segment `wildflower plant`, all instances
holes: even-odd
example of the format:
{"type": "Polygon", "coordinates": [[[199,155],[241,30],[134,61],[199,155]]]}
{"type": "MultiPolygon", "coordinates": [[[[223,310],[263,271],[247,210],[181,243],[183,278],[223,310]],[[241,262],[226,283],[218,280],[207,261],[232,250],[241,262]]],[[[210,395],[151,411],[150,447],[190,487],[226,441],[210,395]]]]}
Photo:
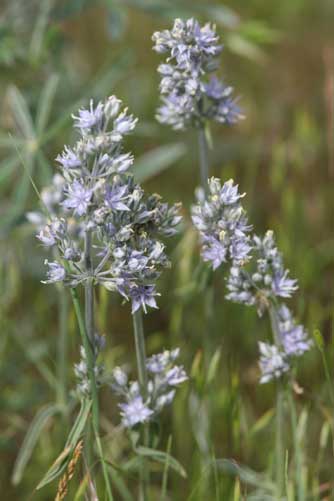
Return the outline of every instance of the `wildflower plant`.
{"type": "Polygon", "coordinates": [[[233,124],[241,118],[241,113],[236,101],[232,96],[233,88],[224,84],[214,73],[218,68],[217,59],[223,48],[216,33],[215,28],[208,23],[202,27],[194,18],[185,21],[176,19],[171,30],[153,33],[154,50],[160,54],[167,54],[166,63],[159,65],[158,70],[161,76],[160,88],[163,104],[158,110],[157,119],[162,123],[170,125],[176,130],[183,130],[189,127],[202,128],[208,119],[222,123],[233,124]]]}
{"type": "Polygon", "coordinates": [[[138,424],[154,420],[164,407],[168,405],[173,401],[175,394],[175,388],[188,379],[183,366],[173,365],[179,355],[180,349],[175,349],[171,351],[167,350],[161,353],[152,356],[146,359],[146,368],[148,376],[147,392],[146,399],[141,393],[140,385],[138,381],[129,381],[126,372],[118,366],[114,369],[112,375],[112,389],[125,401],[119,405],[121,410],[122,420],[122,424],[126,427],[131,428],[138,424]]]}
{"type": "Polygon", "coordinates": [[[154,44],[153,48],[157,53],[166,55],[166,62],[159,65],[158,71],[161,76],[160,89],[162,104],[158,109],[156,117],[159,122],[170,126],[175,130],[184,130],[191,128],[198,130],[198,144],[199,150],[201,183],[203,188],[207,188],[207,180],[209,176],[209,163],[208,152],[210,140],[209,124],[213,121],[231,126],[244,117],[233,95],[233,87],[227,85],[218,76],[217,70],[219,69],[218,57],[223,50],[223,46],[220,42],[214,26],[209,23],[202,26],[193,18],[185,20],[175,19],[172,29],[154,33],[152,37],[154,44]]]}
{"type": "Polygon", "coordinates": [[[56,159],[62,172],[54,178],[54,185],[41,192],[47,216],[30,212],[29,218],[38,228],[37,238],[44,247],[53,249],[53,261],[45,260],[47,269],[44,284],[61,283],[70,288],[82,338],[81,359],[74,369],[78,382],[77,391],[82,401],[92,401],[92,420],[96,443],[101,460],[108,499],[112,499],[111,486],[99,436],[99,416],[98,389],[103,379],[103,367],[97,360],[105,342],[95,329],[95,299],[94,288],[99,285],[119,294],[125,301],[131,301],[139,379],[136,398],[120,405],[123,422],[131,422],[131,412],[148,417],[173,399],[175,386],[186,379],[183,369],[169,367],[167,373],[159,373],[152,379],[148,380],[142,314],[149,308],[157,308],[157,281],[162,271],[170,265],[162,239],[175,235],[180,218],[178,204],[170,206],[162,201],[158,194],[147,196],[129,171],[134,159],[132,155],[123,151],[123,140],[135,127],[137,120],[124,109],[120,100],[112,96],[96,105],[91,101],[88,109],[80,109],[77,115],[73,115],[74,125],[80,136],[74,147],[65,146],[64,151],[56,159]],[[77,289],[81,284],[85,291],[85,314],[83,319],[77,289]],[[149,401],[155,410],[146,408],[149,401]]]}
{"type": "MultiPolygon", "coordinates": [[[[284,453],[282,431],[284,400],[284,383],[293,380],[293,370],[296,360],[311,348],[312,342],[303,326],[296,323],[290,310],[285,303],[298,289],[297,280],[289,277],[289,270],[285,268],[282,255],[276,246],[273,231],[267,231],[263,238],[251,233],[252,227],[248,225],[247,217],[240,203],[241,195],[231,179],[222,185],[218,179],[211,178],[207,181],[208,185],[206,198],[202,188],[197,191],[197,203],[192,208],[192,220],[200,235],[202,259],[209,262],[214,270],[224,265],[228,270],[226,299],[241,304],[255,307],[259,316],[268,311],[271,324],[272,336],[272,343],[259,341],[260,356],[259,365],[261,372],[260,383],[266,383],[275,380],[278,386],[277,390],[276,465],[277,496],[282,496],[284,480],[284,453]]],[[[290,394],[289,399],[291,414],[295,416],[293,400],[290,394]]],[[[298,456],[298,475],[301,475],[301,464],[298,456]]]]}

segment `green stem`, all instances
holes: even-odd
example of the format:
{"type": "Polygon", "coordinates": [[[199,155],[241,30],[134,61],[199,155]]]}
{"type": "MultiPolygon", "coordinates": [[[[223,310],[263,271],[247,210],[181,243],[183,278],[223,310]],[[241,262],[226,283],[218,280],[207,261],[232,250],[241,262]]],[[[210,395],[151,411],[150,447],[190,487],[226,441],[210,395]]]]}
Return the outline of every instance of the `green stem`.
{"type": "Polygon", "coordinates": [[[290,387],[288,394],[289,405],[290,409],[292,430],[294,446],[295,457],[296,463],[296,479],[298,496],[297,497],[297,501],[304,501],[305,497],[304,488],[303,478],[302,455],[298,433],[298,426],[296,408],[295,403],[293,398],[291,386],[290,387]]]}
{"type": "Polygon", "coordinates": [[[199,153],[200,167],[200,171],[201,185],[207,194],[208,189],[209,167],[209,152],[208,143],[204,126],[198,129],[198,141],[199,153]]]}
{"type": "Polygon", "coordinates": [[[63,407],[65,412],[67,401],[67,372],[68,350],[68,296],[64,292],[63,287],[58,287],[58,301],[59,323],[59,335],[57,341],[57,379],[58,383],[57,390],[57,402],[63,407]]]}
{"type": "MultiPolygon", "coordinates": [[[[148,393],[148,386],[147,388],[148,380],[146,366],[146,353],[142,311],[138,310],[132,314],[133,322],[136,355],[138,372],[138,376],[141,393],[144,401],[147,399],[148,393]]],[[[149,472],[146,465],[144,459],[140,473],[140,501],[144,501],[148,499],[149,472]]],[[[148,447],[149,443],[149,425],[145,424],[143,428],[143,438],[144,446],[148,447]]]]}
{"type": "Polygon", "coordinates": [[[282,384],[279,380],[277,385],[276,400],[276,435],[275,458],[276,480],[276,494],[279,500],[282,496],[284,492],[285,476],[285,464],[284,443],[283,438],[284,416],[284,391],[282,387],[282,384]]]}
{"type": "Polygon", "coordinates": [[[104,457],[102,446],[99,434],[99,412],[98,395],[94,369],[95,362],[93,353],[87,332],[86,331],[84,320],[81,311],[77,290],[72,288],[71,293],[73,303],[79,327],[79,330],[84,348],[86,357],[92,397],[92,421],[96,443],[101,462],[108,500],[109,501],[113,501],[113,497],[110,484],[107,467],[104,457]]]}
{"type": "MultiPolygon", "coordinates": [[[[283,437],[284,421],[284,388],[281,381],[277,380],[276,401],[276,436],[275,459],[277,497],[280,499],[284,492],[285,476],[285,450],[283,437]]],[[[277,314],[275,307],[272,304],[269,308],[269,312],[274,341],[277,346],[281,346],[277,314]]]]}
{"type": "Polygon", "coordinates": [[[144,333],[143,326],[143,319],[141,310],[137,310],[132,316],[133,320],[136,355],[139,381],[142,397],[143,395],[144,401],[147,397],[147,381],[146,358],[146,353],[144,333]]]}

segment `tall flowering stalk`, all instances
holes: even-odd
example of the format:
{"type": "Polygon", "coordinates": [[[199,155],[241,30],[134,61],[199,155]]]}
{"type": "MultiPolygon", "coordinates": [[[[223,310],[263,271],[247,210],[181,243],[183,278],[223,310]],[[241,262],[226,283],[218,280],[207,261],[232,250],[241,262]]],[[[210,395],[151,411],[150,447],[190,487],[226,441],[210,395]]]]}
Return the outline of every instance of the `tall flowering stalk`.
{"type": "MultiPolygon", "coordinates": [[[[247,217],[240,201],[242,197],[232,180],[225,182],[222,187],[219,179],[213,178],[208,180],[207,199],[203,195],[202,190],[197,191],[197,204],[192,207],[192,220],[200,235],[202,256],[205,261],[209,262],[214,270],[225,264],[229,267],[226,298],[231,301],[255,307],[260,317],[267,311],[270,319],[272,334],[272,343],[259,342],[260,359],[259,364],[261,373],[260,384],[277,380],[277,448],[276,453],[277,471],[276,475],[278,496],[283,495],[284,481],[284,456],[282,428],[283,424],[284,386],[292,377],[292,370],[297,359],[311,348],[312,342],[303,326],[296,323],[290,310],[285,303],[298,289],[297,280],[290,278],[289,271],[284,267],[283,258],[276,245],[273,232],[268,230],[263,238],[251,233],[252,228],[248,224],[247,217]]],[[[297,450],[297,476],[301,478],[301,463],[297,450]]]]}
{"type": "Polygon", "coordinates": [[[163,105],[157,110],[157,118],[161,123],[169,125],[176,130],[183,130],[194,127],[198,132],[199,160],[202,187],[206,190],[209,173],[208,142],[208,124],[212,121],[230,125],[235,123],[243,117],[237,104],[237,100],[233,98],[233,88],[225,84],[216,74],[219,65],[217,59],[223,48],[216,33],[215,28],[208,23],[201,27],[196,19],[191,18],[185,21],[176,19],[171,30],[165,30],[153,34],[154,50],[160,54],[167,54],[167,60],[157,68],[161,76],[160,89],[163,105]]]}
{"type": "MultiPolygon", "coordinates": [[[[57,210],[48,210],[48,220],[36,236],[43,245],[54,249],[58,257],[51,262],[46,259],[47,273],[46,284],[62,282],[70,288],[82,338],[81,361],[74,367],[78,381],[78,391],[82,398],[92,398],[92,420],[96,443],[102,464],[108,498],[112,499],[110,483],[99,434],[99,414],[98,389],[101,384],[103,368],[97,360],[104,343],[96,331],[95,320],[95,287],[99,285],[119,293],[123,299],[131,301],[139,381],[136,399],[122,404],[123,424],[133,423],[133,418],[126,415],[131,412],[136,414],[138,423],[146,421],[153,412],[147,408],[150,393],[142,318],[142,311],[146,312],[148,307],[157,308],[156,298],[159,294],[156,289],[156,283],[163,269],[170,265],[161,238],[174,235],[180,219],[177,204],[170,207],[156,195],[147,196],[128,171],[133,162],[133,155],[123,152],[123,138],[133,130],[137,120],[121,108],[121,101],[113,96],[96,105],[91,101],[89,109],[81,109],[74,117],[74,124],[81,136],[73,148],[65,146],[63,153],[56,158],[61,168],[61,175],[55,179],[57,183],[52,193],[57,193],[57,210]],[[84,287],[85,304],[83,318],[77,289],[80,284],[84,287]]],[[[167,398],[159,389],[160,408],[164,397],[169,403],[173,398],[170,391],[167,398]]],[[[175,386],[181,382],[180,378],[168,386],[175,386]]]]}

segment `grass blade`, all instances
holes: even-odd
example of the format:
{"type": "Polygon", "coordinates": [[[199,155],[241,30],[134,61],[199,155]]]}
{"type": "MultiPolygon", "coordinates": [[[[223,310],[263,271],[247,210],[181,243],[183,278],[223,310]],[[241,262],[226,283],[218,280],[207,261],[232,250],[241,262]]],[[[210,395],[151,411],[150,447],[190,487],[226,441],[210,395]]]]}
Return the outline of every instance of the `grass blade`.
{"type": "Polygon", "coordinates": [[[58,405],[50,404],[39,410],[30,425],[27,432],[15,462],[11,480],[14,485],[19,484],[22,479],[26,466],[31,457],[32,454],[41,433],[51,417],[55,415],[60,409],[58,405]]]}

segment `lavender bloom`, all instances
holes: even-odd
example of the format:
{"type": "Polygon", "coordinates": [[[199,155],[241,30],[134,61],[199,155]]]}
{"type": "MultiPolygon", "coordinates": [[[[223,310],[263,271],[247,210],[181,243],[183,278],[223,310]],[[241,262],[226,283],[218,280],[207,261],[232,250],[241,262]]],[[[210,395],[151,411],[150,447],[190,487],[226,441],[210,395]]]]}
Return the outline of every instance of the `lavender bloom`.
{"type": "Polygon", "coordinates": [[[113,370],[111,387],[113,391],[123,399],[124,403],[118,404],[121,409],[122,424],[126,427],[130,428],[140,423],[153,419],[160,413],[162,409],[173,401],[175,394],[175,388],[188,379],[182,366],[172,365],[179,354],[179,348],[171,351],[167,350],[146,359],[146,365],[148,372],[148,396],[145,402],[141,393],[138,381],[129,382],[125,371],[118,367],[113,370]]]}
{"type": "Polygon", "coordinates": [[[127,206],[123,201],[127,200],[127,186],[126,185],[122,186],[116,186],[108,187],[106,193],[106,197],[105,201],[107,206],[114,210],[127,211],[131,210],[127,206]]]}
{"type": "Polygon", "coordinates": [[[156,309],[156,283],[163,269],[170,265],[160,237],[174,235],[180,219],[177,203],[171,207],[162,201],[158,195],[146,196],[142,188],[135,183],[133,175],[127,172],[133,161],[133,156],[123,151],[123,137],[131,132],[136,125],[137,119],[127,113],[127,109],[121,110],[121,102],[114,95],[96,105],[91,100],[89,109],[81,109],[74,117],[75,127],[79,128],[80,138],[73,148],[65,147],[63,153],[56,158],[62,170],[61,182],[54,191],[58,197],[52,214],[63,216],[66,221],[66,225],[61,232],[54,228],[54,221],[43,229],[39,228],[39,238],[45,246],[57,245],[60,256],[67,264],[66,284],[75,287],[89,277],[82,258],[84,251],[84,236],[88,230],[92,244],[91,261],[94,280],[110,290],[117,291],[127,300],[131,300],[133,313],[141,308],[146,312],[148,306],[156,309]]]}
{"type": "Polygon", "coordinates": [[[86,214],[89,204],[90,204],[93,192],[92,189],[87,189],[82,181],[75,180],[72,184],[68,186],[67,191],[67,197],[61,204],[67,209],[74,209],[74,214],[81,216],[86,214]]]}
{"type": "Polygon", "coordinates": [[[296,325],[291,312],[287,306],[283,304],[278,311],[278,320],[280,336],[280,339],[285,352],[289,356],[301,356],[312,347],[312,340],[310,340],[307,333],[302,325],[296,325]]]}
{"type": "Polygon", "coordinates": [[[49,267],[49,269],[47,272],[47,280],[43,281],[42,282],[42,283],[47,284],[51,283],[60,282],[64,280],[66,275],[66,272],[63,266],[56,262],[50,262],[46,259],[43,263],[49,267]]]}
{"type": "Polygon", "coordinates": [[[114,122],[113,136],[113,140],[118,141],[122,140],[123,135],[129,134],[134,129],[138,119],[135,119],[132,115],[130,116],[127,115],[127,109],[125,109],[123,113],[120,114],[114,122]]]}
{"type": "Polygon", "coordinates": [[[35,236],[41,241],[44,246],[49,247],[54,246],[56,243],[56,239],[49,225],[48,225],[43,229],[41,229],[39,233],[39,234],[35,236]]]}
{"type": "Polygon", "coordinates": [[[90,100],[90,109],[80,109],[78,112],[79,116],[72,115],[74,121],[74,125],[81,130],[83,134],[87,133],[91,133],[94,127],[97,131],[101,128],[103,121],[104,113],[104,108],[103,103],[99,102],[95,109],[93,100],[90,100]]]}
{"type": "Polygon", "coordinates": [[[64,151],[61,155],[56,156],[56,161],[65,169],[77,169],[81,167],[81,161],[77,154],[71,149],[69,147],[65,146],[64,151]]]}
{"type": "Polygon", "coordinates": [[[243,118],[239,108],[231,96],[233,89],[222,82],[215,76],[207,80],[207,75],[218,69],[216,59],[222,50],[215,28],[208,24],[202,27],[193,18],[186,21],[175,19],[173,29],[154,33],[152,37],[154,44],[154,51],[168,55],[166,63],[159,65],[158,71],[161,75],[160,91],[162,96],[163,105],[157,110],[157,119],[162,123],[170,125],[176,130],[182,130],[188,127],[202,127],[207,120],[214,120],[221,123],[232,124],[243,118]]]}
{"type": "Polygon", "coordinates": [[[146,406],[141,396],[137,395],[130,400],[126,403],[118,404],[121,410],[122,422],[123,426],[131,428],[137,424],[147,422],[154,413],[154,412],[146,406]]]}
{"type": "Polygon", "coordinates": [[[281,351],[275,345],[271,345],[267,343],[259,342],[260,358],[259,364],[262,374],[260,381],[260,383],[266,383],[272,380],[280,378],[283,374],[289,371],[290,367],[286,359],[285,353],[281,351]]]}
{"type": "Polygon", "coordinates": [[[189,19],[185,22],[180,19],[175,19],[172,30],[165,30],[162,32],[157,32],[153,34],[152,39],[155,43],[154,50],[159,53],[170,53],[169,61],[175,58],[180,68],[187,69],[194,65],[201,69],[202,65],[210,64],[213,57],[218,55],[222,51],[222,46],[217,43],[219,39],[214,30],[209,23],[202,28],[195,19],[189,19]]]}
{"type": "Polygon", "coordinates": [[[143,308],[144,312],[147,313],[147,306],[154,308],[158,308],[156,303],[155,296],[161,295],[155,291],[155,285],[142,285],[140,286],[134,286],[130,288],[129,294],[132,301],[132,314],[141,308],[143,308]]]}
{"type": "Polygon", "coordinates": [[[188,379],[188,378],[183,368],[183,367],[176,366],[172,368],[166,373],[166,383],[170,386],[177,386],[188,379]]]}
{"type": "Polygon", "coordinates": [[[251,228],[249,225],[240,201],[244,195],[238,192],[238,186],[234,184],[233,180],[226,181],[222,187],[218,178],[212,178],[208,181],[209,191],[206,199],[204,193],[201,189],[197,191],[197,204],[192,207],[192,221],[200,234],[202,246],[201,254],[204,260],[211,262],[213,269],[217,269],[220,265],[230,259],[233,264],[241,264],[249,260],[249,254],[251,250],[250,239],[248,235],[251,228]]]}
{"type": "Polygon", "coordinates": [[[166,371],[167,367],[178,358],[180,352],[179,348],[170,351],[166,350],[161,353],[153,355],[146,360],[146,366],[148,371],[154,374],[161,373],[166,371]]]}
{"type": "Polygon", "coordinates": [[[289,298],[298,288],[296,280],[288,277],[289,271],[284,269],[283,261],[281,253],[277,249],[272,231],[268,231],[262,239],[257,236],[253,236],[253,249],[255,269],[249,271],[239,266],[234,265],[231,270],[227,285],[229,293],[226,297],[232,301],[251,305],[256,304],[260,316],[268,305],[270,300],[274,298],[289,298]]]}

